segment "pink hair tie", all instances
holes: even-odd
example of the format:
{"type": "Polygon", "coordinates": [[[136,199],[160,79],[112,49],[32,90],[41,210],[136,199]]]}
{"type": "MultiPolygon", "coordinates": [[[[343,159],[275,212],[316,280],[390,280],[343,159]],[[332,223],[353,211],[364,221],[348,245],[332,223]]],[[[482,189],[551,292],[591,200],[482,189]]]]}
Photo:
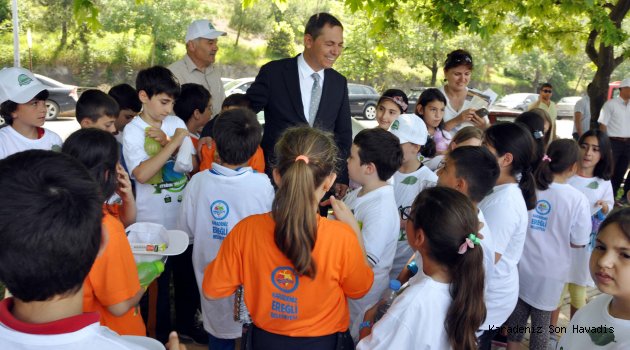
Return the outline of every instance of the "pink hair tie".
{"type": "Polygon", "coordinates": [[[553,160],[546,154],[545,154],[542,159],[542,161],[545,161],[550,162],[553,160]]]}
{"type": "Polygon", "coordinates": [[[295,162],[299,161],[297,160],[301,160],[303,161],[307,164],[309,164],[309,158],[307,156],[303,155],[300,155],[295,158],[295,162]]]}
{"type": "Polygon", "coordinates": [[[465,254],[469,247],[471,249],[475,247],[475,245],[479,245],[481,241],[480,240],[476,235],[475,233],[470,233],[463,243],[460,246],[458,250],[458,254],[465,254]]]}

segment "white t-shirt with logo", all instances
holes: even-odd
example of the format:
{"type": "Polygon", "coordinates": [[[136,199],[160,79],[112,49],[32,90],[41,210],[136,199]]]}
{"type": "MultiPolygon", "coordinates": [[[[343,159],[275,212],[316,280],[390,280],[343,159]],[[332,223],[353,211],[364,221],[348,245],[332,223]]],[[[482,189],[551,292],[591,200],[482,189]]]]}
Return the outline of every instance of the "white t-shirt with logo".
{"type": "Polygon", "coordinates": [[[417,275],[409,279],[409,285],[394,301],[384,316],[375,324],[370,335],[359,342],[356,350],[399,349],[451,349],[444,324],[452,299],[449,291],[450,285],[438,282],[427,276],[420,270],[417,275]]]}
{"type": "Polygon", "coordinates": [[[630,349],[630,320],[619,319],[610,315],[609,310],[609,306],[612,300],[612,296],[606,294],[602,294],[577,311],[573,318],[572,318],[565,334],[560,340],[557,349],[564,350],[613,350],[630,349]]]}
{"type": "MultiPolygon", "coordinates": [[[[197,173],[191,179],[184,192],[184,199],[180,209],[178,224],[179,229],[187,232],[194,241],[192,257],[195,276],[202,295],[201,289],[204,272],[208,264],[214,260],[225,237],[240,220],[248,216],[270,212],[274,195],[274,190],[267,175],[254,172],[251,167],[245,167],[235,170],[213,163],[211,169],[197,173]]],[[[227,298],[211,300],[201,297],[201,304],[204,328],[215,337],[226,339],[234,339],[242,336],[242,325],[234,320],[233,314],[234,304],[234,295],[227,298]]]]}
{"type": "Polygon", "coordinates": [[[47,129],[42,129],[44,132],[43,136],[38,139],[30,139],[17,132],[12,126],[7,126],[0,129],[0,159],[3,159],[13,154],[24,151],[34,149],[59,151],[61,150],[62,142],[61,138],[55,133],[47,129]]]}
{"type": "Polygon", "coordinates": [[[578,245],[585,245],[589,243],[591,228],[590,212],[587,197],[570,185],[565,183],[551,183],[548,189],[543,191],[536,190],[537,203],[535,208],[529,212],[529,226],[522,256],[518,266],[520,282],[519,297],[528,304],[540,310],[551,311],[556,309],[565,283],[569,273],[571,261],[571,244],[578,245]]]}
{"type": "MultiPolygon", "coordinates": [[[[167,229],[175,229],[179,208],[183,198],[183,191],[188,181],[187,175],[174,171],[175,157],[171,157],[164,165],[158,174],[159,180],[154,184],[136,182],[136,192],[137,222],[150,222],[163,225],[167,229]]],[[[134,180],[133,172],[140,163],[150,158],[144,149],[145,137],[145,129],[150,126],[137,115],[125,128],[123,132],[123,155],[130,174],[134,180]]],[[[175,116],[167,116],[163,121],[160,129],[169,137],[173,136],[177,128],[187,129],[185,123],[179,118],[175,116]]]]}
{"type": "MultiPolygon", "coordinates": [[[[613,209],[614,203],[614,198],[611,181],[602,179],[597,177],[587,178],[576,175],[568,179],[567,183],[574,187],[585,195],[589,202],[591,213],[595,210],[595,203],[600,200],[605,201],[608,205],[609,211],[613,209]]],[[[590,274],[589,265],[589,261],[591,253],[594,247],[596,233],[591,228],[590,242],[585,248],[571,249],[571,267],[567,282],[576,284],[582,286],[593,286],[595,285],[590,274]]]]}
{"type": "MultiPolygon", "coordinates": [[[[412,173],[402,173],[398,171],[394,174],[392,178],[394,182],[394,192],[397,208],[403,208],[411,205],[419,193],[428,186],[431,187],[436,184],[438,179],[437,175],[426,166],[422,166],[412,173]]],[[[395,279],[410,259],[414,252],[407,242],[407,234],[403,225],[399,231],[396,253],[390,275],[390,280],[395,279]]]]}
{"type": "Polygon", "coordinates": [[[495,264],[493,274],[489,283],[493,288],[486,288],[486,299],[487,315],[485,325],[500,327],[507,319],[513,311],[518,299],[519,287],[517,265],[521,257],[526,236],[528,221],[527,208],[518,184],[513,183],[494,186],[493,191],[480,202],[479,206],[485,217],[486,222],[490,229],[494,244],[495,252],[502,255],[501,259],[495,264]]]}
{"type": "Polygon", "coordinates": [[[360,188],[356,189],[344,196],[344,202],[353,212],[355,217],[359,223],[368,260],[374,273],[374,282],[369,292],[362,299],[348,299],[350,313],[351,333],[354,338],[358,338],[358,327],[363,319],[363,312],[377,302],[389,284],[389,275],[395,255],[400,226],[400,222],[392,185],[385,185],[359,197],[360,188]]]}

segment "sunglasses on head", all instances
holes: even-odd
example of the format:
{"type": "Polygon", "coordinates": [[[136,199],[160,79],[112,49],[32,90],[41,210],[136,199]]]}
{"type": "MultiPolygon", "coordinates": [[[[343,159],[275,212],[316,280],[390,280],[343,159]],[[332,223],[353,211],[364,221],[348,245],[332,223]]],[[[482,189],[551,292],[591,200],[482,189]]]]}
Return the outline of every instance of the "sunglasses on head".
{"type": "Polygon", "coordinates": [[[472,64],[472,58],[468,55],[458,55],[454,57],[448,59],[448,63],[450,63],[446,65],[456,65],[462,63],[467,63],[472,64]]]}

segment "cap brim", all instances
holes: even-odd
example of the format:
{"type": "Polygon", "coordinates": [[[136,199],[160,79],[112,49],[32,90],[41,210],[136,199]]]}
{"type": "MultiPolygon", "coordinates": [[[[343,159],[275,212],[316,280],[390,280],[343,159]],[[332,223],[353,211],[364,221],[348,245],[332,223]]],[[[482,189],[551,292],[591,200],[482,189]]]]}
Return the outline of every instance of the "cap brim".
{"type": "Polygon", "coordinates": [[[216,39],[221,36],[225,36],[228,34],[225,32],[220,31],[216,31],[214,32],[198,36],[197,38],[202,38],[211,39],[216,39]]]}
{"type": "Polygon", "coordinates": [[[189,244],[189,238],[187,233],[183,231],[177,230],[168,230],[166,231],[168,238],[168,244],[166,249],[162,251],[156,252],[152,252],[142,251],[140,252],[134,251],[134,255],[148,255],[167,256],[171,256],[178,255],[184,252],[187,248],[189,244]]]}
{"type": "Polygon", "coordinates": [[[8,99],[19,104],[23,104],[30,101],[37,95],[41,92],[48,89],[42,84],[40,83],[29,87],[23,90],[18,94],[8,99]]]}

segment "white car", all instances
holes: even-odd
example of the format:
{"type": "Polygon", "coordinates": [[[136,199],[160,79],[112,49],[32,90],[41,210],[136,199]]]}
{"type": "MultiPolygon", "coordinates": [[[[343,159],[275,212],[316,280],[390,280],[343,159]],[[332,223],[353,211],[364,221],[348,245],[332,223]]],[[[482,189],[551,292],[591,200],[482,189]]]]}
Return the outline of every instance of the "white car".
{"type": "Polygon", "coordinates": [[[526,111],[529,104],[537,100],[538,98],[538,94],[530,93],[516,93],[512,94],[509,94],[503,97],[493,104],[497,106],[515,110],[526,111]]]}
{"type": "Polygon", "coordinates": [[[253,77],[249,77],[245,78],[235,79],[229,82],[225,83],[224,87],[225,91],[225,95],[228,96],[237,93],[245,94],[248,89],[254,81],[256,79],[253,77]]]}
{"type": "Polygon", "coordinates": [[[563,97],[556,105],[557,115],[558,118],[564,117],[573,118],[574,114],[574,108],[576,104],[582,97],[580,96],[571,96],[567,97],[563,97]]]}

